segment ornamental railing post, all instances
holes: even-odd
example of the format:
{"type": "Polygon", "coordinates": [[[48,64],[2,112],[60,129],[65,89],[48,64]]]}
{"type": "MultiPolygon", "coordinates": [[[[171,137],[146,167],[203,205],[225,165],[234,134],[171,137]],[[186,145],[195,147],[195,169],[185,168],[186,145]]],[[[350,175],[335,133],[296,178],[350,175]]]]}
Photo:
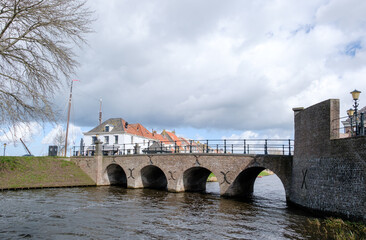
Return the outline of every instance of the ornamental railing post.
{"type": "Polygon", "coordinates": [[[360,126],[360,135],[363,135],[361,136],[365,135],[364,120],[364,113],[361,113],[360,126]]]}
{"type": "Polygon", "coordinates": [[[291,156],[291,141],[289,138],[288,142],[289,154],[289,156],[291,156]]]}
{"type": "Polygon", "coordinates": [[[265,147],[264,145],[265,149],[264,154],[267,155],[268,153],[268,148],[267,150],[268,146],[267,143],[268,145],[267,140],[266,138],[265,140],[265,147]]]}
{"type": "Polygon", "coordinates": [[[244,150],[244,154],[246,154],[246,140],[244,138],[244,144],[243,142],[244,150]]]}
{"type": "Polygon", "coordinates": [[[226,139],[224,139],[224,152],[226,155],[226,139]]]}
{"type": "Polygon", "coordinates": [[[177,151],[177,144],[175,140],[174,142],[175,144],[174,149],[174,153],[178,152],[177,151]]]}
{"type": "Polygon", "coordinates": [[[190,146],[189,144],[190,152],[191,154],[192,152],[192,140],[190,140],[190,146]]]}
{"type": "Polygon", "coordinates": [[[209,144],[209,140],[206,140],[206,153],[209,153],[209,147],[208,149],[209,144]]]}

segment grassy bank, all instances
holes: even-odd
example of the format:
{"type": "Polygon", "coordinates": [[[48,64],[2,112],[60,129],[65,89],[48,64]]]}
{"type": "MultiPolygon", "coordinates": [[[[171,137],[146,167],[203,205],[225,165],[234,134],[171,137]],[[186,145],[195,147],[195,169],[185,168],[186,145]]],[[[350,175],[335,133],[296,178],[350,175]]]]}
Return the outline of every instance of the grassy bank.
{"type": "MultiPolygon", "coordinates": [[[[263,170],[258,176],[259,177],[267,176],[275,174],[269,170],[265,169],[267,170],[263,170]]],[[[212,173],[211,173],[208,178],[207,181],[208,182],[215,182],[217,181],[217,177],[212,173]]]]}
{"type": "Polygon", "coordinates": [[[54,187],[79,186],[95,185],[93,181],[78,167],[72,162],[70,162],[58,157],[0,157],[0,189],[14,189],[31,188],[54,187]]]}
{"type": "Polygon", "coordinates": [[[275,174],[271,171],[266,169],[267,170],[263,170],[258,176],[260,177],[272,175],[275,174]]]}
{"type": "Polygon", "coordinates": [[[217,182],[217,177],[212,173],[211,173],[208,178],[207,181],[208,182],[217,182]]]}
{"type": "Polygon", "coordinates": [[[320,220],[319,219],[309,220],[310,225],[313,230],[314,235],[320,239],[325,239],[346,240],[366,239],[366,225],[362,223],[358,223],[346,221],[341,220],[343,219],[330,218],[320,220]]]}

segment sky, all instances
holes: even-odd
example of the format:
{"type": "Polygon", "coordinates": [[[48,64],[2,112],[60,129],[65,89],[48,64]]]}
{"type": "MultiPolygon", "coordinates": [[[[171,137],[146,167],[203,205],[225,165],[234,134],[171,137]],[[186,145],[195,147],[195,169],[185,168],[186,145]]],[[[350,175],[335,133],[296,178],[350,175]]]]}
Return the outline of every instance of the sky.
{"type": "MultiPolygon", "coordinates": [[[[73,127],[72,142],[78,145],[83,132],[88,131],[98,124],[99,98],[103,101],[103,120],[113,117],[121,117],[131,123],[141,123],[150,130],[175,130],[178,135],[194,139],[249,138],[293,138],[293,108],[310,106],[326,99],[335,98],[341,100],[341,116],[345,116],[352,104],[351,91],[357,89],[361,91],[360,106],[366,106],[363,96],[366,92],[366,0],[312,0],[302,1],[280,0],[233,0],[229,1],[209,0],[158,0],[154,1],[146,0],[89,0],[88,5],[95,13],[96,21],[92,23],[93,33],[87,35],[88,44],[81,49],[74,48],[80,65],[74,77],[80,81],[74,83],[71,122],[73,127]]],[[[61,126],[65,127],[69,87],[65,84],[55,99],[55,108],[61,112],[59,123],[33,127],[31,132],[25,134],[27,142],[37,155],[47,154],[48,145],[52,143],[52,137],[61,126]]],[[[21,146],[8,145],[9,154],[22,155],[24,151],[21,146]]],[[[0,142],[6,141],[4,136],[0,136],[0,142]]]]}

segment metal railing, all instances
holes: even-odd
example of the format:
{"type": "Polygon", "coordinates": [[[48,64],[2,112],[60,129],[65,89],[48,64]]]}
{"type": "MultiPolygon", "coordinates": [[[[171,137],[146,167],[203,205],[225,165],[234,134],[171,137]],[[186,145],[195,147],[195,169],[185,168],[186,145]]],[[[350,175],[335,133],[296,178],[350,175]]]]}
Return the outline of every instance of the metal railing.
{"type": "Polygon", "coordinates": [[[339,127],[337,128],[333,128],[334,131],[338,131],[342,134],[347,134],[343,137],[365,136],[366,135],[365,126],[364,113],[360,113],[359,117],[355,118],[354,117],[344,116],[337,118],[336,118],[331,121],[340,121],[339,127]]]}
{"type": "MultiPolygon", "coordinates": [[[[182,154],[185,153],[190,154],[194,153],[217,154],[262,154],[266,155],[270,154],[277,155],[293,155],[294,145],[294,141],[290,139],[221,139],[219,140],[211,139],[205,140],[194,140],[160,141],[149,141],[134,143],[112,144],[113,145],[105,144],[100,145],[103,155],[119,155],[142,154],[171,154],[178,153],[182,154]]],[[[96,145],[91,145],[89,146],[73,146],[73,156],[95,156],[96,145]]]]}

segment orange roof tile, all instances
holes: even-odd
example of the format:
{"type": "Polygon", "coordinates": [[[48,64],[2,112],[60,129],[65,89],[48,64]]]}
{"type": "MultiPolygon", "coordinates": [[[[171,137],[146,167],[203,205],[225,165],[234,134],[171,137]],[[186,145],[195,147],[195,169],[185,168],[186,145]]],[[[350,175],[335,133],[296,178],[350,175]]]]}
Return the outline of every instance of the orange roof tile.
{"type": "Polygon", "coordinates": [[[171,140],[171,141],[176,142],[177,146],[181,146],[182,144],[180,139],[172,132],[170,132],[165,130],[161,133],[168,136],[171,140]]]}
{"type": "Polygon", "coordinates": [[[171,141],[162,135],[157,133],[154,133],[153,135],[153,139],[155,139],[161,142],[163,142],[163,144],[167,144],[167,145],[171,144],[171,141]]]}
{"type": "Polygon", "coordinates": [[[186,139],[182,137],[179,137],[179,138],[181,141],[183,145],[189,145],[190,144],[189,140],[186,139]]]}

